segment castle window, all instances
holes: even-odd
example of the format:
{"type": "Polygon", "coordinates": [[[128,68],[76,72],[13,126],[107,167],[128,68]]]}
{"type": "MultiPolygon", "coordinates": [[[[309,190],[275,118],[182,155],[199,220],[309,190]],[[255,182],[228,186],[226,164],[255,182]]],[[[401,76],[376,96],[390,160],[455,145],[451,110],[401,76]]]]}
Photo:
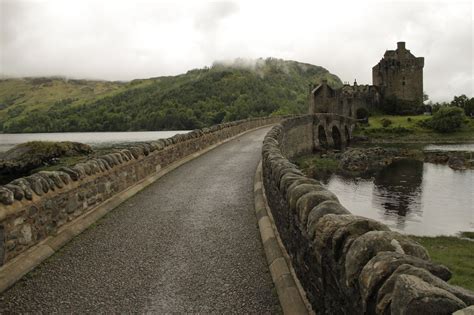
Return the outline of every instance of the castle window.
{"type": "Polygon", "coordinates": [[[402,83],[403,87],[405,85],[405,81],[403,81],[402,83]]]}

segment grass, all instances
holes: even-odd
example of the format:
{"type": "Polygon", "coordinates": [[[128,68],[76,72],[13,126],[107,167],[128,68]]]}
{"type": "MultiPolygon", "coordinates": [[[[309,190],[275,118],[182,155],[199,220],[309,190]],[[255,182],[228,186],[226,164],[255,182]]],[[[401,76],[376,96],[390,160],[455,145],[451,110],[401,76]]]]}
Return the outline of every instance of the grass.
{"type": "Polygon", "coordinates": [[[16,146],[16,148],[22,147],[26,147],[31,150],[31,154],[50,155],[54,154],[59,155],[59,152],[64,152],[69,150],[73,147],[71,142],[66,142],[68,141],[63,142],[45,141],[31,141],[23,143],[16,146]]]}
{"type": "Polygon", "coordinates": [[[408,128],[420,129],[422,128],[417,126],[417,122],[424,120],[429,118],[429,116],[420,115],[412,116],[399,116],[383,115],[378,116],[373,116],[369,118],[370,125],[369,129],[383,128],[382,123],[385,118],[393,122],[391,126],[398,126],[408,128]]]}
{"type": "Polygon", "coordinates": [[[431,117],[422,115],[410,116],[377,115],[369,118],[369,125],[360,125],[355,131],[354,135],[364,135],[369,137],[373,143],[378,143],[395,142],[399,143],[404,142],[428,142],[432,143],[466,142],[472,142],[474,138],[474,119],[468,119],[461,129],[452,133],[439,133],[427,128],[421,127],[418,123],[423,120],[429,119],[431,117]],[[387,120],[392,121],[389,126],[383,128],[383,122],[387,120]]]}
{"type": "Polygon", "coordinates": [[[300,157],[296,161],[296,163],[302,170],[311,172],[316,170],[319,172],[335,172],[339,167],[339,162],[337,159],[328,157],[321,157],[317,155],[308,155],[300,157]]]}
{"type": "Polygon", "coordinates": [[[66,141],[61,142],[47,141],[30,141],[28,142],[22,143],[16,146],[3,154],[1,155],[5,158],[12,159],[23,159],[22,155],[26,155],[35,158],[47,158],[64,156],[79,155],[87,154],[92,152],[92,149],[88,145],[66,141]]]}
{"type": "Polygon", "coordinates": [[[38,78],[4,79],[0,79],[0,121],[4,121],[9,117],[13,117],[50,109],[54,107],[77,106],[90,102],[96,99],[116,94],[127,89],[134,88],[151,84],[152,80],[144,80],[128,83],[93,80],[70,80],[60,77],[38,78]]]}
{"type": "Polygon", "coordinates": [[[62,157],[58,159],[59,161],[55,164],[42,166],[31,171],[31,173],[35,173],[41,171],[55,171],[60,169],[61,167],[66,166],[70,167],[82,162],[85,162],[90,158],[86,155],[80,155],[76,156],[72,156],[62,157]]]}
{"type": "MultiPolygon", "coordinates": [[[[449,283],[463,287],[470,290],[474,290],[474,241],[465,240],[455,237],[442,236],[436,237],[422,237],[410,236],[415,240],[425,247],[428,251],[433,261],[447,266],[452,272],[453,276],[449,281],[449,283]]],[[[463,232],[473,236],[474,236],[474,232],[463,232]]]]}
{"type": "Polygon", "coordinates": [[[72,149],[71,143],[66,141],[64,142],[35,141],[31,142],[28,142],[29,144],[34,143],[35,146],[39,146],[43,150],[57,150],[48,152],[54,152],[58,151],[58,156],[56,164],[47,165],[34,169],[29,173],[35,173],[41,171],[55,171],[64,166],[73,166],[79,163],[85,162],[94,157],[98,157],[107,154],[111,153],[116,152],[116,146],[113,146],[95,149],[88,153],[76,153],[72,152],[74,155],[64,155],[64,153],[72,149]]]}
{"type": "Polygon", "coordinates": [[[37,108],[46,108],[62,100],[68,99],[71,103],[83,100],[92,99],[100,95],[105,95],[121,88],[125,84],[121,83],[98,81],[75,80],[71,81],[60,78],[44,78],[42,82],[39,78],[25,79],[10,79],[0,80],[0,103],[6,105],[23,105],[27,111],[37,108]]]}

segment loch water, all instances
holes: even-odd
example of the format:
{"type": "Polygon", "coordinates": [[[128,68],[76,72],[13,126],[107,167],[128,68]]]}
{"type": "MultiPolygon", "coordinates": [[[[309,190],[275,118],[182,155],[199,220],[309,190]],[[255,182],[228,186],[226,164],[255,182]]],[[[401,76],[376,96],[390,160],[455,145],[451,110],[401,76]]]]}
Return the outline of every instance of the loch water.
{"type": "Polygon", "coordinates": [[[454,170],[445,165],[441,165],[406,159],[394,162],[369,179],[359,178],[348,178],[333,174],[325,183],[328,189],[336,194],[342,204],[354,214],[363,216],[381,221],[394,230],[407,234],[422,236],[455,235],[462,231],[474,231],[474,170],[454,170]]]}

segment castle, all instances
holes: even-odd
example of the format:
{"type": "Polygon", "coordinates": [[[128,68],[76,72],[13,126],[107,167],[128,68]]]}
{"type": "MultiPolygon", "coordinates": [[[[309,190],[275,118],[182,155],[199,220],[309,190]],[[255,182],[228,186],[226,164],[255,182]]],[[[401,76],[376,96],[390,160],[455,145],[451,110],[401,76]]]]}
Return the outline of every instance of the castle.
{"type": "Polygon", "coordinates": [[[310,86],[309,97],[309,113],[333,113],[356,118],[360,118],[361,109],[370,110],[376,109],[389,100],[395,99],[413,107],[422,105],[423,101],[423,75],[424,57],[415,57],[405,46],[405,42],[397,42],[397,50],[387,50],[379,63],[372,68],[373,85],[359,85],[355,81],[353,85],[344,84],[342,88],[334,89],[328,85],[325,79],[319,84],[310,86]]]}

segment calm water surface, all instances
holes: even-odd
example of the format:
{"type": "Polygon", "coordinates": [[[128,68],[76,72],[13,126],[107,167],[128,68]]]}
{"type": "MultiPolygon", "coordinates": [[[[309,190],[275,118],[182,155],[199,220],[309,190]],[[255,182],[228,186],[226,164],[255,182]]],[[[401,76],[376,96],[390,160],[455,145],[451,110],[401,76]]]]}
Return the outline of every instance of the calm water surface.
{"type": "Polygon", "coordinates": [[[427,150],[450,151],[467,151],[474,152],[474,143],[467,143],[465,144],[442,144],[438,145],[434,144],[428,145],[423,149],[427,150]]]}
{"type": "Polygon", "coordinates": [[[402,160],[391,164],[372,179],[344,178],[334,174],[327,183],[327,188],[336,194],[343,205],[355,214],[382,221],[393,229],[403,233],[423,236],[453,235],[461,231],[474,231],[474,170],[456,171],[444,165],[439,165],[412,160],[402,160]]]}
{"type": "Polygon", "coordinates": [[[35,133],[13,134],[0,134],[0,152],[3,152],[20,143],[39,140],[42,141],[71,141],[85,143],[94,146],[105,146],[112,145],[117,143],[132,142],[149,141],[171,137],[177,134],[189,132],[187,131],[145,131],[143,132],[86,132],[64,133],[35,133]]]}

